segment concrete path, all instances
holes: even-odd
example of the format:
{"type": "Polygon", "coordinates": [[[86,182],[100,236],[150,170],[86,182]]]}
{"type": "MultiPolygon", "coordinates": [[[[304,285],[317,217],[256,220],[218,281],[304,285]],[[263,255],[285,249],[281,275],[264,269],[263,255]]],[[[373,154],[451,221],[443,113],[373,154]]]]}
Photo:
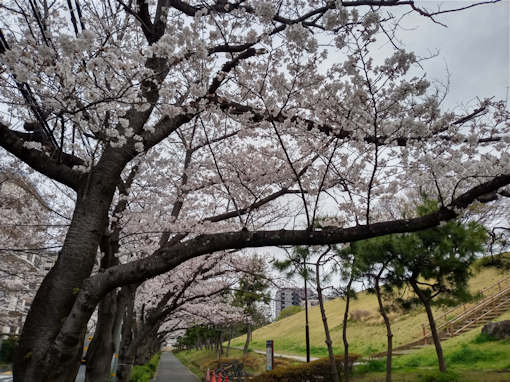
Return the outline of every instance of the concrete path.
{"type": "Polygon", "coordinates": [[[83,382],[85,381],[85,377],[86,367],[85,365],[80,365],[80,367],[78,373],[76,377],[75,382],[83,382]]]}
{"type": "Polygon", "coordinates": [[[156,375],[154,382],[200,382],[199,378],[193,374],[170,352],[163,352],[161,358],[156,375]]]}
{"type": "Polygon", "coordinates": [[[12,382],[13,380],[12,372],[3,372],[5,373],[0,373],[0,382],[12,382]]]}

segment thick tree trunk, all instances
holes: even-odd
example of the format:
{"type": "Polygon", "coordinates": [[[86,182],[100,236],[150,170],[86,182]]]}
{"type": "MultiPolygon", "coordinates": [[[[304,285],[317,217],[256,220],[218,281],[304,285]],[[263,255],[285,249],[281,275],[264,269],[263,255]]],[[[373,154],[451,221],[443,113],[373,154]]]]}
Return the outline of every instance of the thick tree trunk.
{"type": "Polygon", "coordinates": [[[413,289],[424,306],[426,311],[435,348],[438,360],[439,370],[444,373],[447,370],[440,339],[436,326],[431,307],[430,301],[426,297],[419,287],[415,281],[411,280],[410,282],[413,289]]]}
{"type": "Polygon", "coordinates": [[[122,329],[122,337],[119,354],[119,364],[117,370],[117,382],[129,382],[132,367],[134,363],[136,355],[136,347],[134,350],[131,345],[136,327],[134,307],[134,302],[137,284],[128,286],[129,290],[128,300],[124,314],[122,329]]]}
{"type": "Polygon", "coordinates": [[[249,348],[249,346],[251,338],[251,324],[248,324],[247,326],[247,330],[246,341],[243,350],[243,355],[247,355],[249,348]]]}
{"type": "Polygon", "coordinates": [[[340,382],[333,351],[332,342],[326,316],[323,299],[322,290],[320,283],[319,260],[316,264],[316,281],[318,298],[320,307],[321,315],[323,323],[325,335],[325,342],[328,349],[328,353],[330,364],[332,380],[334,382],[340,382]]]}
{"type": "MultiPolygon", "coordinates": [[[[119,312],[122,308],[121,293],[114,290],[106,295],[100,303],[98,309],[98,319],[95,332],[87,353],[86,366],[86,382],[108,382],[110,378],[112,362],[112,358],[114,353],[114,337],[116,326],[120,321],[118,316],[122,316],[123,312],[119,312]]],[[[100,246],[101,250],[104,254],[101,263],[101,272],[119,263],[115,256],[118,246],[118,240],[113,240],[108,236],[104,236],[100,246]]]]}
{"type": "MultiPolygon", "coordinates": [[[[160,350],[161,341],[157,334],[163,319],[167,316],[161,314],[161,316],[154,312],[152,314],[148,314],[144,321],[138,320],[136,328],[133,332],[133,336],[129,339],[129,343],[125,342],[125,348],[128,352],[136,354],[134,364],[145,364],[154,354],[160,350]]],[[[142,312],[142,320],[144,319],[142,312]]]]}
{"type": "Polygon", "coordinates": [[[90,275],[95,261],[98,245],[106,227],[108,211],[123,165],[116,164],[112,165],[113,160],[109,163],[102,163],[89,178],[78,195],[72,221],[56,264],[44,279],[35,297],[25,322],[19,344],[15,356],[13,368],[15,382],[73,382],[79,366],[83,343],[83,337],[71,344],[72,351],[55,354],[50,348],[62,325],[63,319],[69,314],[84,280],[90,275]]]}
{"type": "Polygon", "coordinates": [[[113,338],[115,327],[117,308],[117,296],[115,292],[109,292],[99,305],[98,312],[98,319],[96,328],[93,339],[90,345],[87,353],[86,372],[86,382],[108,382],[110,377],[111,367],[111,363],[114,351],[114,338],[113,338]]]}
{"type": "Polygon", "coordinates": [[[120,346],[122,327],[123,318],[125,309],[129,299],[129,287],[124,287],[117,293],[117,306],[116,317],[114,326],[113,330],[114,350],[114,357],[112,365],[112,375],[117,375],[117,371],[119,358],[120,346]]]}
{"type": "Polygon", "coordinates": [[[152,350],[154,346],[154,338],[148,338],[143,341],[137,346],[133,348],[131,344],[130,346],[134,349],[135,356],[134,360],[133,365],[142,365],[148,362],[152,355],[152,350]]]}
{"type": "Polygon", "coordinates": [[[136,334],[129,346],[129,352],[136,354],[134,361],[134,365],[142,365],[146,363],[160,350],[161,346],[161,342],[158,336],[159,325],[155,325],[146,335],[139,336],[139,330],[136,331],[136,334]]]}
{"type": "Polygon", "coordinates": [[[345,382],[349,381],[350,374],[349,359],[349,355],[348,348],[349,346],[347,336],[347,324],[349,311],[350,301],[350,294],[353,277],[351,276],[348,283],[346,287],[346,303],[343,320],[342,336],[344,347],[344,359],[343,363],[344,375],[345,382]]]}
{"type": "Polygon", "coordinates": [[[392,376],[392,340],[393,334],[392,334],[390,321],[384,307],[381,294],[379,282],[380,274],[379,274],[375,281],[375,287],[379,308],[380,313],[383,318],[386,327],[387,337],[387,345],[386,368],[386,382],[391,382],[392,376]]]}

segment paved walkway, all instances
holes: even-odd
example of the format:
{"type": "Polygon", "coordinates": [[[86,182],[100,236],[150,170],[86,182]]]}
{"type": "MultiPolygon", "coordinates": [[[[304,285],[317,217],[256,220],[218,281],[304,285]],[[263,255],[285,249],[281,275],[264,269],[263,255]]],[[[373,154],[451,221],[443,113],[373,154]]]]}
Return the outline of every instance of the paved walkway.
{"type": "Polygon", "coordinates": [[[170,352],[163,352],[161,358],[156,376],[153,382],[200,382],[199,378],[194,375],[170,352]]]}

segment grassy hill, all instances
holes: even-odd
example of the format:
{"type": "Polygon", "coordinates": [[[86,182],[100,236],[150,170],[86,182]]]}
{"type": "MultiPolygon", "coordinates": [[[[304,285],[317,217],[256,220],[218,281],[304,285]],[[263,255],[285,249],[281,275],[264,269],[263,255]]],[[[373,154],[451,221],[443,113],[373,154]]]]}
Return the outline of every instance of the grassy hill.
{"type": "MultiPolygon", "coordinates": [[[[480,329],[476,328],[459,336],[444,342],[443,347],[449,372],[446,377],[439,378],[437,368],[437,359],[432,345],[414,351],[407,355],[394,358],[393,367],[393,382],[455,381],[470,382],[510,382],[510,340],[492,340],[480,334],[480,329]]],[[[200,350],[198,351],[183,351],[176,353],[177,357],[200,378],[204,377],[205,370],[213,364],[217,358],[217,354],[213,351],[200,350]]],[[[352,382],[385,382],[385,359],[375,359],[355,367],[352,382]]],[[[251,352],[244,358],[240,350],[231,350],[230,356],[243,362],[248,373],[255,375],[264,372],[265,362],[265,356],[251,352]]],[[[275,367],[279,368],[289,364],[289,360],[275,359],[275,367]]],[[[498,320],[510,319],[510,311],[498,318],[498,320]]]]}
{"type": "MultiPolygon", "coordinates": [[[[369,311],[372,317],[364,321],[348,321],[348,335],[351,352],[366,356],[372,353],[385,350],[386,333],[384,325],[377,310],[377,302],[376,297],[365,292],[360,292],[357,299],[352,301],[351,310],[362,310],[369,311]]],[[[270,339],[274,340],[275,352],[300,355],[305,354],[305,342],[304,329],[305,315],[304,311],[268,325],[253,332],[252,349],[265,350],[265,341],[270,339]]],[[[408,313],[399,315],[392,315],[392,329],[394,336],[394,347],[407,343],[419,337],[422,332],[422,323],[427,323],[426,315],[423,308],[418,308],[408,313]]],[[[328,302],[325,305],[335,351],[339,353],[343,351],[341,338],[342,322],[345,306],[344,299],[336,299],[328,302]]],[[[323,357],[328,355],[324,341],[324,334],[319,307],[311,307],[310,314],[310,339],[312,356],[323,357]]],[[[472,292],[478,292],[506,276],[494,268],[483,268],[474,271],[475,275],[471,278],[469,285],[472,292]]],[[[245,338],[241,337],[232,340],[232,346],[243,346],[245,338]]],[[[435,309],[436,317],[449,309],[435,309]]]]}

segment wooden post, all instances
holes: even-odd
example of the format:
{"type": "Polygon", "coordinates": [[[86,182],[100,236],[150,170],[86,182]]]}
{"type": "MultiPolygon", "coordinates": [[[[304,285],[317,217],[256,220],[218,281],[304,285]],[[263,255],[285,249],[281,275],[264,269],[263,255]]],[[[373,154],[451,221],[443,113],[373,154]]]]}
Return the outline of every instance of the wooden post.
{"type": "Polygon", "coordinates": [[[424,344],[427,344],[426,332],[426,328],[425,323],[422,323],[422,328],[424,340],[424,344]]]}

